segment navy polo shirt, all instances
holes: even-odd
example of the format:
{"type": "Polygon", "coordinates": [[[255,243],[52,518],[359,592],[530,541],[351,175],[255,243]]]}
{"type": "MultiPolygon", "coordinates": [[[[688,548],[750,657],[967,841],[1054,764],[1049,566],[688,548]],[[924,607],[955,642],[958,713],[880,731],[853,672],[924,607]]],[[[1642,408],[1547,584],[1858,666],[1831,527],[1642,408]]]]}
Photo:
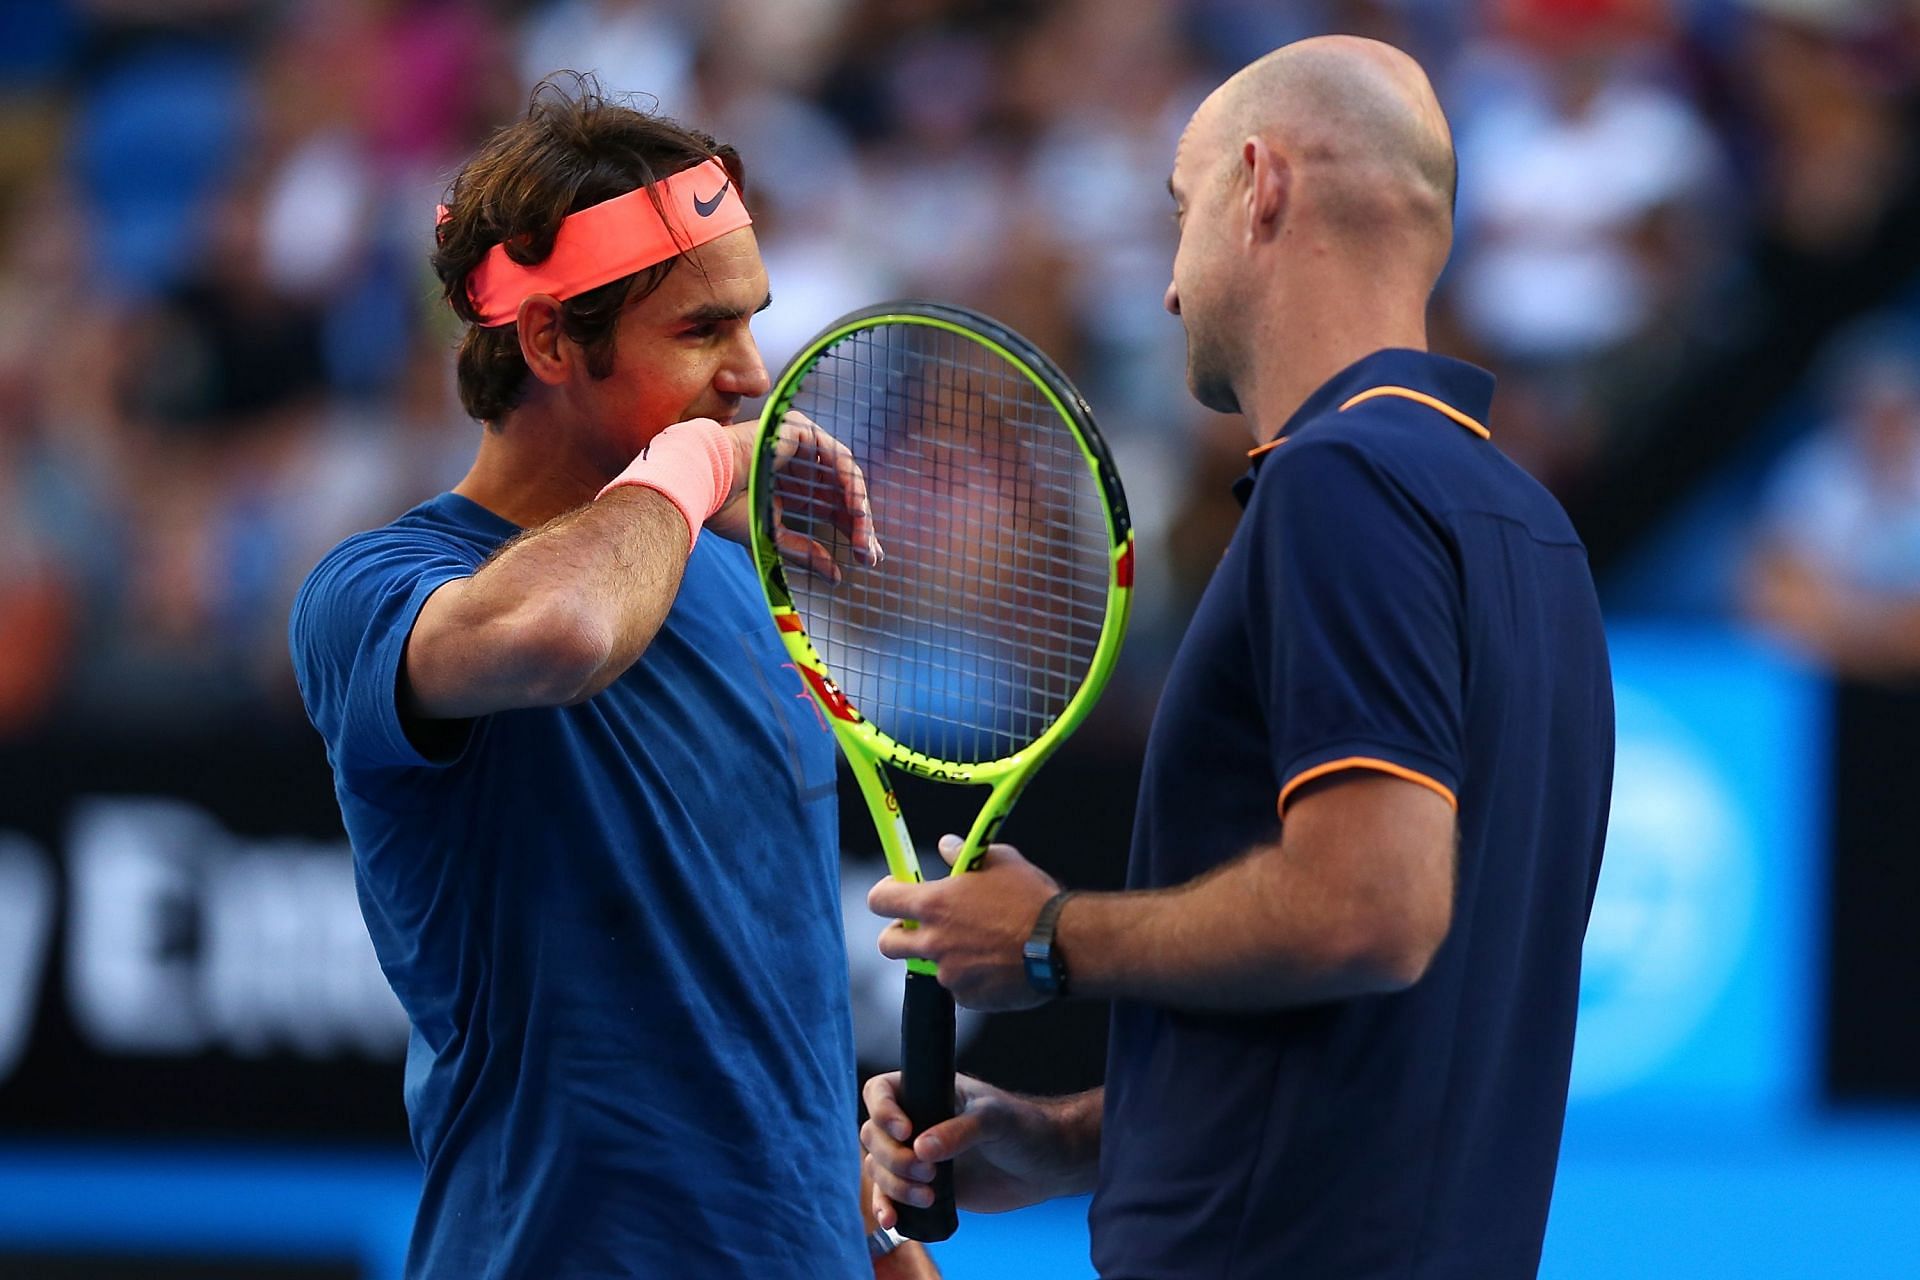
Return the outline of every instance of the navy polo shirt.
{"type": "Polygon", "coordinates": [[[1601,618],[1584,551],[1559,504],[1488,439],[1492,376],[1466,364],[1409,350],[1384,350],[1353,364],[1307,400],[1237,488],[1246,511],[1178,652],[1150,734],[1129,875],[1134,890],[1182,884],[1279,836],[1287,801],[1303,782],[1353,769],[1386,772],[1439,792],[1458,810],[1459,873],[1451,931],[1424,978],[1407,990],[1258,1015],[1225,1016],[1117,1002],[1113,1014],[1098,1192],[1090,1214],[1095,1262],[1105,1280],[1260,1277],[1499,1280],[1536,1274],[1561,1133],[1576,1013],[1581,945],[1599,867],[1613,770],[1613,699],[1601,618]]]}

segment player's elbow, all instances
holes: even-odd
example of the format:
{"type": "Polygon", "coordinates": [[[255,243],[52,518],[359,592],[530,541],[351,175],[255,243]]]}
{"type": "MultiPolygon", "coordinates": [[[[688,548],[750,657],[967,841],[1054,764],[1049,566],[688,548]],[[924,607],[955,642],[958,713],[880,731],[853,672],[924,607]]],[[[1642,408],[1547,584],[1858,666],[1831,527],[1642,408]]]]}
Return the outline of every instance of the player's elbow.
{"type": "Polygon", "coordinates": [[[1393,910],[1379,912],[1357,935],[1346,966],[1364,990],[1374,993],[1387,994],[1408,990],[1424,978],[1451,930],[1451,902],[1444,899],[1434,902],[1403,903],[1393,910]]]}
{"type": "Polygon", "coordinates": [[[612,681],[633,659],[620,660],[613,623],[565,596],[518,600],[502,608],[466,586],[471,580],[461,579],[444,586],[429,599],[408,639],[404,685],[408,716],[425,719],[465,719],[510,709],[569,705],[591,696],[612,681]]]}
{"type": "Polygon", "coordinates": [[[605,621],[564,601],[525,612],[511,622],[511,638],[506,642],[507,663],[527,705],[540,706],[572,705],[592,697],[609,683],[607,673],[614,656],[614,635],[605,621]]]}

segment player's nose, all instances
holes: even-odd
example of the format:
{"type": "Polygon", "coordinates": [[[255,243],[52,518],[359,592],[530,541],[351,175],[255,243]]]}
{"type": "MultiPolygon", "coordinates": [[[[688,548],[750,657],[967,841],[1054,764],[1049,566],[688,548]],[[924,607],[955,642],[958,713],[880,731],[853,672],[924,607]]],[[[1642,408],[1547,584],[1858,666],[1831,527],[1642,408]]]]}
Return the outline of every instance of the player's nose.
{"type": "Polygon", "coordinates": [[[716,388],[729,394],[749,398],[764,396],[770,388],[770,378],[763,360],[753,339],[747,335],[735,355],[721,370],[716,379],[716,388]]]}
{"type": "Polygon", "coordinates": [[[1163,299],[1163,305],[1170,314],[1177,316],[1181,315],[1179,298],[1176,285],[1170,280],[1163,299]]]}

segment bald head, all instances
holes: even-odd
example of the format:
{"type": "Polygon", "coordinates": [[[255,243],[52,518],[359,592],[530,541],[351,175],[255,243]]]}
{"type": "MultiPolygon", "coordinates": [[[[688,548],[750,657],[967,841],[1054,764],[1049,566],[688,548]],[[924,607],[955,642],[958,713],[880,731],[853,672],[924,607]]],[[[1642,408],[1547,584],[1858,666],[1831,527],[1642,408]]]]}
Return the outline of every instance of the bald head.
{"type": "Polygon", "coordinates": [[[1397,229],[1426,240],[1442,265],[1450,239],[1457,171],[1450,129],[1425,73],[1411,56],[1383,43],[1347,35],[1307,39],[1277,50],[1240,71],[1212,95],[1195,116],[1195,130],[1204,127],[1213,145],[1232,151],[1250,137],[1263,137],[1298,168],[1330,230],[1374,238],[1397,229]]]}
{"type": "Polygon", "coordinates": [[[1456,168],[1449,127],[1427,79],[1414,59],[1386,44],[1352,37],[1322,37],[1286,46],[1242,70],[1204,101],[1182,135],[1169,184],[1181,230],[1165,304],[1186,326],[1189,384],[1200,402],[1223,412],[1244,411],[1271,431],[1318,383],[1358,357],[1391,345],[1425,348],[1425,308],[1450,251],[1456,168]]]}

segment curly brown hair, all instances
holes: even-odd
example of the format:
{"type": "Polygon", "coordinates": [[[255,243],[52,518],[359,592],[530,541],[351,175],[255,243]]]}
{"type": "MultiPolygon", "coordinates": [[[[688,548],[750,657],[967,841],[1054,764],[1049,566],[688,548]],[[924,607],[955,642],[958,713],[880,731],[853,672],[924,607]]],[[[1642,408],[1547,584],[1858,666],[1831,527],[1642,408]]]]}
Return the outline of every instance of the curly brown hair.
{"type": "MultiPolygon", "coordinates": [[[[721,161],[744,198],[743,168],[735,150],[672,119],[607,99],[592,76],[569,72],[548,78],[533,90],[526,118],[495,131],[452,180],[445,200],[449,216],[438,225],[432,263],[447,301],[468,326],[456,358],[461,404],[472,417],[493,425],[523,399],[529,371],[520,352],[516,326],[482,327],[465,282],[495,244],[505,244],[510,259],[525,266],[542,262],[552,251],[561,222],[569,214],[656,182],[712,158],[721,161]]],[[[610,374],[618,320],[625,307],[657,290],[682,259],[676,257],[582,293],[561,303],[562,332],[586,351],[589,374],[600,379],[610,374]]]]}

